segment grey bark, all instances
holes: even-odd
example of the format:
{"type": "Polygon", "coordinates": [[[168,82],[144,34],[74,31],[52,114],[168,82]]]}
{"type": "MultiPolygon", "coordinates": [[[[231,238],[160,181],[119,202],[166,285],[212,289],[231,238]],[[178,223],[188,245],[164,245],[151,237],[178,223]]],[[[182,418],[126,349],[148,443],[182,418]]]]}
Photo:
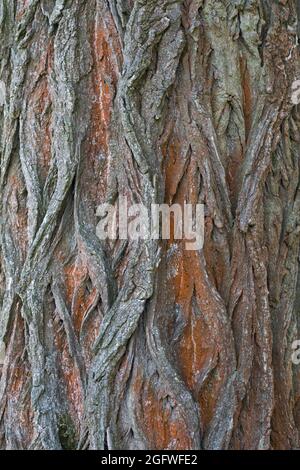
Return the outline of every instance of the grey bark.
{"type": "Polygon", "coordinates": [[[300,448],[299,367],[291,361],[293,342],[299,338],[299,245],[300,223],[299,158],[300,124],[299,107],[293,102],[294,84],[300,77],[299,36],[300,12],[298,0],[0,0],[0,187],[1,215],[0,340],[6,348],[0,383],[0,446],[4,449],[110,448],[115,449],[285,449],[300,448]],[[205,203],[205,246],[198,252],[185,252],[183,242],[101,242],[96,234],[98,204],[117,201],[123,195],[132,203],[205,203]]]}

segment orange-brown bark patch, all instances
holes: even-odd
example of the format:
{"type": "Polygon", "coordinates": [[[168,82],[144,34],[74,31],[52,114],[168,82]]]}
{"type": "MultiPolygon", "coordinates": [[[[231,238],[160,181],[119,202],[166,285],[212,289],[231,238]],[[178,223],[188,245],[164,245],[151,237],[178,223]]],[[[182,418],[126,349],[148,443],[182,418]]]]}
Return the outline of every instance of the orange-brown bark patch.
{"type": "Polygon", "coordinates": [[[142,421],[143,430],[146,437],[152,448],[160,450],[167,449],[178,449],[176,450],[190,449],[192,444],[189,435],[189,431],[186,427],[185,421],[176,407],[176,396],[174,399],[164,394],[159,390],[155,391],[150,382],[145,382],[141,376],[137,376],[134,385],[134,391],[141,403],[142,421]]]}

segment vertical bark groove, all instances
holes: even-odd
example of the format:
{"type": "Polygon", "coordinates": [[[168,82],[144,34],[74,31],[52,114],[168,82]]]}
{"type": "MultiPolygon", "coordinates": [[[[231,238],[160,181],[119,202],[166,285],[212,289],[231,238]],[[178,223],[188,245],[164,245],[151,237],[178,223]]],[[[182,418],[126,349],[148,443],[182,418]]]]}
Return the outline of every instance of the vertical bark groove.
{"type": "Polygon", "coordinates": [[[300,447],[299,367],[291,362],[293,342],[299,338],[299,255],[300,219],[299,162],[300,112],[292,97],[300,77],[298,0],[0,0],[0,206],[1,210],[0,293],[0,343],[3,347],[0,386],[0,447],[4,449],[231,449],[288,449],[300,447]],[[143,203],[149,210],[152,203],[205,204],[205,242],[203,250],[185,251],[185,240],[102,241],[96,236],[97,208],[101,203],[115,203],[125,195],[129,203],[143,203]]]}

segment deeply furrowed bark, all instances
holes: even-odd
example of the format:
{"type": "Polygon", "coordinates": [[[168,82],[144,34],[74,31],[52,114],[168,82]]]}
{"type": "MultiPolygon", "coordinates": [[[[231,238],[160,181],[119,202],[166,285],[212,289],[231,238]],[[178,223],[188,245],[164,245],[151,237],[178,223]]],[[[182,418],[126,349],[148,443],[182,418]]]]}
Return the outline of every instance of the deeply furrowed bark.
{"type": "Polygon", "coordinates": [[[299,266],[300,208],[299,168],[300,114],[292,98],[295,82],[300,79],[300,9],[298,0],[0,0],[0,190],[1,212],[0,340],[5,350],[0,383],[0,449],[292,449],[300,447],[300,368],[291,361],[293,342],[299,338],[300,274],[299,266]],[[124,195],[130,203],[205,204],[205,242],[203,251],[186,251],[184,241],[102,242],[96,235],[96,210],[100,203],[116,203],[124,195]]]}

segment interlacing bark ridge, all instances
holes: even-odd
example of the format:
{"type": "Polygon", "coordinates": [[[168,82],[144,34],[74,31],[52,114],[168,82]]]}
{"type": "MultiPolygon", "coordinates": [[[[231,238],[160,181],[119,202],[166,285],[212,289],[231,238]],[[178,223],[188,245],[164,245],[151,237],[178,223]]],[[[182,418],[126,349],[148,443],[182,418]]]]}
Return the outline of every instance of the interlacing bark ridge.
{"type": "Polygon", "coordinates": [[[296,81],[300,79],[300,3],[295,0],[0,0],[0,197],[1,203],[0,340],[5,350],[0,383],[0,449],[292,449],[300,447],[300,367],[291,361],[293,341],[300,339],[300,251],[300,113],[294,98],[296,81]],[[205,204],[205,249],[187,252],[184,240],[102,241],[96,236],[97,208],[101,203],[115,203],[121,196],[150,208],[151,203],[205,204]]]}

